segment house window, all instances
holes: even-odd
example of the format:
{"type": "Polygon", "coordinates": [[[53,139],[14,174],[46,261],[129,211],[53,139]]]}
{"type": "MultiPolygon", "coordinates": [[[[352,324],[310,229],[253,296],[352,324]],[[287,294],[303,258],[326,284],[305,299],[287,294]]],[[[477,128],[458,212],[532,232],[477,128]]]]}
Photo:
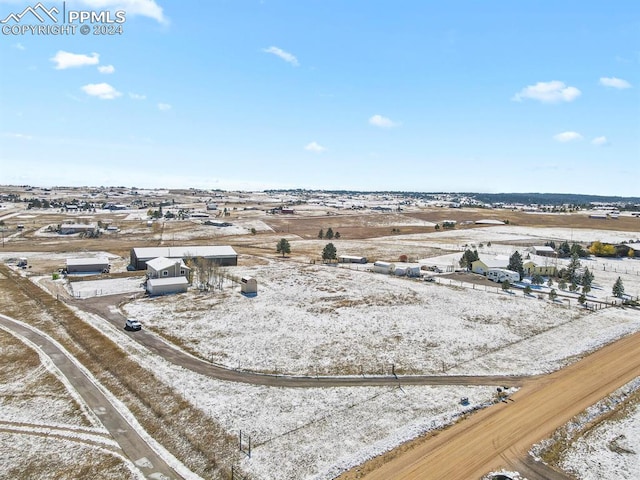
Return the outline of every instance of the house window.
{"type": "Polygon", "coordinates": [[[162,272],[163,277],[164,276],[168,276],[168,270],[167,272],[166,270],[162,272]]]}

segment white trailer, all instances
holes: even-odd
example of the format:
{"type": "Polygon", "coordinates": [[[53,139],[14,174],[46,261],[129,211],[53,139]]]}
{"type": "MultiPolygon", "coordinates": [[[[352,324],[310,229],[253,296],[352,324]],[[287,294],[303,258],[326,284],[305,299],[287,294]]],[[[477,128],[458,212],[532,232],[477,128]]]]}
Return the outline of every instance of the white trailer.
{"type": "Polygon", "coordinates": [[[510,282],[516,282],[520,281],[520,276],[518,272],[513,271],[506,269],[499,269],[490,269],[487,273],[487,278],[492,281],[501,283],[506,280],[510,282]]]}

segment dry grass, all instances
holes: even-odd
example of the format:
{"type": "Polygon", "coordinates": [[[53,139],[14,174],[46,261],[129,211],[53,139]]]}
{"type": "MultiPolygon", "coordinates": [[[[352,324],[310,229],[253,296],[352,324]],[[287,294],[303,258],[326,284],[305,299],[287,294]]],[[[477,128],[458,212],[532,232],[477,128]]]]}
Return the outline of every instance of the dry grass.
{"type": "Polygon", "coordinates": [[[595,419],[580,428],[570,431],[566,425],[555,431],[550,442],[540,454],[542,461],[558,469],[568,449],[581,437],[586,435],[595,428],[607,422],[614,422],[626,418],[637,408],[640,403],[640,390],[636,390],[623,401],[615,405],[609,410],[595,419]]]}
{"type": "Polygon", "coordinates": [[[30,281],[15,274],[2,265],[0,269],[7,278],[0,283],[1,296],[0,305],[7,314],[32,324],[43,330],[60,342],[115,395],[124,402],[147,431],[193,471],[203,477],[214,479],[227,477],[235,455],[234,440],[214,421],[133,360],[112,341],[77,317],[67,306],[46,294],[30,281]]]}

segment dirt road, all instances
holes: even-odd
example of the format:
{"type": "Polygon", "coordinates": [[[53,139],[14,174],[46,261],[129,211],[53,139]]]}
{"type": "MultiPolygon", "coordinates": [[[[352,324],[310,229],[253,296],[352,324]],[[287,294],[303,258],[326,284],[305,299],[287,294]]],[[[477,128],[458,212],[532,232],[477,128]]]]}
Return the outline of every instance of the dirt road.
{"type": "Polygon", "coordinates": [[[601,349],[570,366],[547,376],[526,382],[522,389],[511,397],[513,401],[498,404],[482,411],[421,443],[417,447],[402,454],[365,476],[367,480],[413,479],[426,480],[430,479],[467,480],[478,479],[487,473],[502,468],[518,470],[530,480],[558,478],[571,478],[563,475],[537,471],[528,465],[528,450],[535,443],[547,437],[557,428],[567,423],[570,419],[640,374],[640,333],[635,333],[601,349]]]}
{"type": "MultiPolygon", "coordinates": [[[[226,368],[195,357],[172,345],[157,335],[144,330],[130,333],[131,337],[154,353],[172,363],[204,375],[221,380],[257,385],[304,388],[317,388],[363,386],[434,385],[488,385],[519,386],[529,376],[508,376],[502,375],[472,376],[420,375],[402,376],[398,375],[376,376],[299,376],[264,374],[226,368]]],[[[126,320],[124,316],[111,308],[118,303],[118,298],[123,298],[127,295],[114,295],[81,300],[66,300],[69,304],[99,316],[122,329],[126,320]]]]}
{"type": "Polygon", "coordinates": [[[127,421],[118,410],[96,385],[85,374],[71,358],[66,354],[53,342],[33,328],[28,328],[16,322],[9,317],[0,314],[0,324],[9,331],[21,335],[40,347],[67,379],[89,407],[94,411],[104,426],[118,443],[124,453],[134,462],[147,478],[167,480],[181,478],[149,445],[127,421]]]}

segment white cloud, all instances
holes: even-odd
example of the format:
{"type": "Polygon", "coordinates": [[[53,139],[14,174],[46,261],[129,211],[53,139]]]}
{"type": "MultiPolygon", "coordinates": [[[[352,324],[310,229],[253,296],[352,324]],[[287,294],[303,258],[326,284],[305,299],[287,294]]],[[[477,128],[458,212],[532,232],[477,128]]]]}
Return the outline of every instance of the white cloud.
{"type": "Polygon", "coordinates": [[[624,89],[631,88],[631,84],[628,81],[614,77],[603,77],[599,79],[599,84],[603,86],[615,88],[620,89],[624,89]]]}
{"type": "Polygon", "coordinates": [[[112,65],[105,65],[103,66],[99,66],[97,67],[99,72],[105,74],[111,74],[115,72],[115,67],[112,65]]]}
{"type": "Polygon", "coordinates": [[[76,54],[60,50],[50,60],[56,63],[55,69],[64,69],[89,65],[97,65],[99,62],[99,54],[94,52],[90,55],[80,54],[76,54]]]}
{"type": "Polygon", "coordinates": [[[274,46],[272,46],[266,49],[263,49],[263,52],[273,54],[279,57],[289,63],[295,66],[299,66],[299,63],[297,59],[294,55],[279,48],[274,46]]]}
{"type": "Polygon", "coordinates": [[[20,133],[10,132],[6,132],[1,135],[4,137],[19,139],[24,140],[31,140],[34,138],[30,135],[20,133]]]}
{"type": "Polygon", "coordinates": [[[590,142],[594,145],[599,146],[607,145],[608,143],[608,141],[606,137],[604,136],[600,136],[595,138],[590,142]]]}
{"type": "Polygon", "coordinates": [[[158,103],[157,106],[160,111],[167,111],[171,109],[173,107],[169,104],[165,103],[158,103]]]}
{"type": "Polygon", "coordinates": [[[369,118],[369,124],[379,127],[384,128],[389,128],[394,127],[399,125],[398,123],[394,122],[390,119],[381,115],[376,114],[369,118]]]}
{"type": "Polygon", "coordinates": [[[576,132],[572,131],[567,131],[558,134],[553,137],[556,141],[561,142],[569,142],[583,139],[583,136],[576,132]]]}
{"type": "Polygon", "coordinates": [[[524,99],[531,99],[538,100],[545,103],[568,102],[573,101],[581,95],[581,91],[575,87],[570,86],[566,86],[564,82],[554,80],[549,82],[541,82],[525,87],[511,98],[515,101],[521,101],[524,99]]]}
{"type": "Polygon", "coordinates": [[[22,51],[26,50],[26,47],[20,43],[19,42],[13,45],[13,47],[17,49],[22,51]]]}
{"type": "Polygon", "coordinates": [[[93,9],[102,9],[115,11],[120,10],[126,11],[126,17],[137,15],[149,17],[163,24],[169,24],[168,20],[164,15],[163,8],[157,4],[155,0],[71,0],[66,3],[74,3],[84,5],[93,9]]]}
{"type": "Polygon", "coordinates": [[[101,99],[114,99],[122,95],[121,93],[117,91],[114,87],[106,83],[100,83],[98,84],[89,84],[81,87],[84,92],[88,95],[97,97],[101,99]]]}
{"type": "Polygon", "coordinates": [[[315,153],[321,153],[327,150],[326,149],[326,148],[314,141],[312,141],[312,142],[305,146],[304,149],[315,153]]]}
{"type": "Polygon", "coordinates": [[[138,100],[144,100],[146,99],[146,95],[129,92],[129,96],[131,99],[138,100]]]}

